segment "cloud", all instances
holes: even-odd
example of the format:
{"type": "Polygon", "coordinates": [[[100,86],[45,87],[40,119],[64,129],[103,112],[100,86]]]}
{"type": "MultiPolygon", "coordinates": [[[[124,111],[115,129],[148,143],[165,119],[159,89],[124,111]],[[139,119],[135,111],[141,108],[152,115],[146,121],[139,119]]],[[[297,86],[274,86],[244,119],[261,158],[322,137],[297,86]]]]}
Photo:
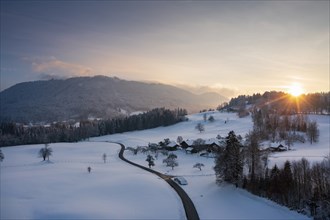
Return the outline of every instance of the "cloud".
{"type": "Polygon", "coordinates": [[[55,57],[42,58],[40,57],[28,58],[26,57],[22,59],[32,62],[32,67],[33,71],[37,73],[41,73],[41,77],[45,79],[50,77],[53,78],[61,78],[79,76],[87,76],[92,75],[93,71],[92,68],[91,68],[78,64],[71,63],[60,60],[55,57]]]}

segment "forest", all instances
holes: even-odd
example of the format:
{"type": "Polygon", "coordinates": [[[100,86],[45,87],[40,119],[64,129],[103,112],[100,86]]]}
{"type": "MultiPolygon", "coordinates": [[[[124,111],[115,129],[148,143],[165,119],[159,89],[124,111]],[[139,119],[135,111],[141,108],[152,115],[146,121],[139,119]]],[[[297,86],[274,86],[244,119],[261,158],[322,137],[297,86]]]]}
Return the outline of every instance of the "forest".
{"type": "Polygon", "coordinates": [[[107,120],[95,120],[91,121],[89,120],[80,121],[77,127],[77,123],[61,122],[54,123],[49,125],[29,126],[12,122],[0,122],[0,146],[8,146],[30,144],[40,144],[62,142],[75,142],[93,137],[129,131],[140,130],[158,127],[161,126],[167,126],[186,120],[187,111],[184,109],[179,109],[171,110],[163,108],[156,108],[142,114],[116,118],[107,120]]]}
{"type": "Polygon", "coordinates": [[[304,214],[308,214],[314,217],[314,219],[327,219],[330,215],[330,155],[321,162],[311,164],[307,159],[303,158],[297,161],[286,161],[283,167],[279,167],[275,165],[269,170],[267,160],[267,152],[260,149],[260,139],[257,132],[251,132],[247,134],[245,143],[241,143],[240,139],[236,136],[235,132],[231,130],[226,138],[225,146],[217,154],[214,168],[216,175],[216,181],[220,184],[224,181],[245,189],[258,196],[265,197],[299,212],[304,214]]]}

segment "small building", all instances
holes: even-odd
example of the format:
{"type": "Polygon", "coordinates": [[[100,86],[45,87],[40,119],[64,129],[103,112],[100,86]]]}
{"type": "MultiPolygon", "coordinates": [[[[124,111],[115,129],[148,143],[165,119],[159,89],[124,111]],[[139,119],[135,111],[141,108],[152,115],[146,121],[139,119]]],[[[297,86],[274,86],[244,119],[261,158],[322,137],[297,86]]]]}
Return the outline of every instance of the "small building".
{"type": "Polygon", "coordinates": [[[193,140],[185,140],[187,141],[182,141],[180,145],[182,149],[187,149],[187,148],[192,146],[193,144],[193,140]]]}
{"type": "Polygon", "coordinates": [[[209,152],[217,152],[220,146],[219,140],[215,138],[211,138],[211,139],[206,140],[205,144],[207,148],[205,149],[209,152]]]}
{"type": "Polygon", "coordinates": [[[280,152],[287,151],[287,148],[281,144],[276,147],[270,147],[270,151],[273,152],[280,152]]]}
{"type": "Polygon", "coordinates": [[[179,146],[176,142],[172,141],[164,147],[164,149],[169,151],[173,151],[177,150],[177,149],[179,146]]]}
{"type": "Polygon", "coordinates": [[[186,151],[186,153],[191,153],[189,154],[193,153],[193,150],[195,150],[191,147],[189,147],[185,149],[186,151]]]}

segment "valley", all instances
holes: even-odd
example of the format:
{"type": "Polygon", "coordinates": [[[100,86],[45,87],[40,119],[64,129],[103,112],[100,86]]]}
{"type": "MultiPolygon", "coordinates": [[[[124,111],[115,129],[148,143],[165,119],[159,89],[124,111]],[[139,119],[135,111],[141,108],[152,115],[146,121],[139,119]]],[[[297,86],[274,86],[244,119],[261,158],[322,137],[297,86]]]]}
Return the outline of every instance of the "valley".
{"type": "MultiPolygon", "coordinates": [[[[180,135],[184,140],[200,138],[206,139],[214,138],[219,134],[224,137],[231,129],[243,136],[252,126],[251,117],[238,118],[236,114],[230,113],[207,112],[215,117],[215,122],[203,122],[203,114],[188,115],[189,120],[171,126],[104,136],[89,139],[89,141],[74,143],[58,143],[48,145],[54,150],[49,162],[42,162],[41,158],[37,158],[37,152],[44,145],[34,145],[18,146],[2,148],[5,158],[1,164],[1,218],[8,219],[26,218],[67,219],[73,218],[86,219],[94,218],[105,219],[125,219],[129,218],[140,219],[185,219],[184,210],[179,198],[169,185],[158,177],[125,163],[118,158],[120,146],[111,142],[121,142],[127,147],[145,146],[151,143],[157,143],[166,138],[174,140],[180,135]],[[205,123],[205,131],[200,134],[193,126],[199,122],[205,123]],[[102,159],[103,152],[107,154],[106,164],[102,159]],[[90,174],[86,170],[89,165],[92,169],[90,174]]],[[[308,217],[290,210],[271,201],[251,194],[242,189],[227,184],[217,185],[215,181],[214,166],[214,158],[203,157],[198,154],[187,154],[185,150],[181,149],[173,152],[178,156],[179,165],[172,170],[161,162],[166,157],[160,153],[156,160],[153,169],[166,174],[176,176],[182,176],[188,181],[188,185],[182,186],[194,203],[201,219],[263,219],[271,217],[273,219],[303,219],[308,217]],[[192,167],[197,162],[203,163],[204,167],[200,170],[192,167]]],[[[290,151],[276,153],[269,156],[270,164],[277,163],[281,168],[284,160],[291,156],[291,159],[299,159],[303,156],[314,161],[322,161],[329,152],[328,144],[329,134],[328,116],[310,116],[318,120],[321,130],[320,141],[314,145],[304,144],[295,144],[290,151]],[[304,153],[308,150],[313,151],[313,155],[304,153]]],[[[147,167],[146,154],[140,153],[136,155],[129,151],[125,151],[124,156],[131,161],[147,167]]]]}

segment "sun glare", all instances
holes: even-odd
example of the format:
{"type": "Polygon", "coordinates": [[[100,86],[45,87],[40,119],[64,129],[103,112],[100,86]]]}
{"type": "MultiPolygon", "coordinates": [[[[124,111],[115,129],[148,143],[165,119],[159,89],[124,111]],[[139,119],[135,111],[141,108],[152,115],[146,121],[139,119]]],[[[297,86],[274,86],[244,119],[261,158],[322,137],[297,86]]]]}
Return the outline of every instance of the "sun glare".
{"type": "Polygon", "coordinates": [[[292,83],[294,84],[290,85],[288,91],[292,96],[297,97],[299,96],[304,92],[302,87],[301,84],[297,83],[292,83]]]}

